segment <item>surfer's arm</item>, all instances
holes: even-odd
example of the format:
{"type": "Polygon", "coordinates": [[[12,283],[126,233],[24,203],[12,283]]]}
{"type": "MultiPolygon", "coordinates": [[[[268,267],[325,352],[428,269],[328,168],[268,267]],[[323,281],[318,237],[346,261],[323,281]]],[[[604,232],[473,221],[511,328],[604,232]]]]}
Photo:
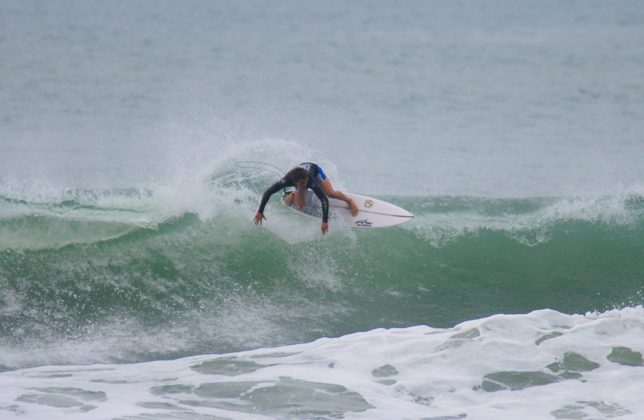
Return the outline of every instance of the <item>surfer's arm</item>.
{"type": "Polygon", "coordinates": [[[311,188],[314,192],[318,198],[320,200],[323,213],[323,215],[322,219],[323,223],[328,223],[329,203],[327,196],[324,194],[323,190],[319,187],[313,187],[315,188],[311,188]]]}
{"type": "Polygon", "coordinates": [[[292,186],[294,184],[285,178],[283,178],[271,186],[265,191],[262,197],[258,211],[258,213],[263,214],[266,205],[271,196],[275,193],[279,191],[279,190],[288,186],[292,186]]]}

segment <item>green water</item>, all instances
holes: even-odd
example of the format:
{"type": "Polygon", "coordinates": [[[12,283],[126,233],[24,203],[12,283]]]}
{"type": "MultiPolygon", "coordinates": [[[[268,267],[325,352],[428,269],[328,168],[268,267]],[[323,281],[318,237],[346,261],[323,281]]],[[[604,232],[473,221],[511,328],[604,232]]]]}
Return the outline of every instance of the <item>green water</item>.
{"type": "Polygon", "coordinates": [[[443,327],[497,313],[522,313],[546,307],[567,313],[581,313],[643,303],[644,257],[644,225],[637,199],[628,199],[619,212],[586,208],[575,217],[561,211],[561,202],[553,199],[493,200],[458,198],[391,198],[415,213],[416,218],[399,228],[375,230],[342,230],[327,237],[305,237],[300,241],[286,241],[267,229],[258,228],[230,213],[204,220],[192,213],[169,219],[153,227],[134,226],[128,218],[109,222],[96,221],[95,214],[63,223],[79,237],[90,238],[87,243],[67,244],[67,234],[60,235],[60,215],[26,216],[2,219],[3,229],[31,235],[30,243],[37,243],[38,235],[47,246],[42,249],[11,249],[8,243],[0,256],[1,301],[0,330],[7,347],[42,346],[63,341],[81,341],[99,335],[118,347],[112,356],[116,360],[137,360],[290,343],[381,327],[427,325],[443,327]],[[124,346],[118,337],[134,342],[147,334],[152,341],[164,336],[168,345],[124,346]],[[58,230],[44,229],[56,223],[58,230]]]}

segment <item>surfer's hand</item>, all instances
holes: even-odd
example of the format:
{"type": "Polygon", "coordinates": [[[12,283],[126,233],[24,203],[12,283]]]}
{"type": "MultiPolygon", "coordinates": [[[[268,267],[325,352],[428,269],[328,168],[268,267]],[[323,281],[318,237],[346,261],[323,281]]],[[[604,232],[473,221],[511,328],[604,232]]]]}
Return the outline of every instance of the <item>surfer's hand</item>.
{"type": "Polygon", "coordinates": [[[267,220],[265,216],[261,212],[257,212],[255,216],[254,217],[254,224],[257,225],[262,225],[262,220],[267,220]]]}
{"type": "Polygon", "coordinates": [[[326,234],[328,231],[328,222],[322,222],[321,227],[322,234],[326,234]]]}

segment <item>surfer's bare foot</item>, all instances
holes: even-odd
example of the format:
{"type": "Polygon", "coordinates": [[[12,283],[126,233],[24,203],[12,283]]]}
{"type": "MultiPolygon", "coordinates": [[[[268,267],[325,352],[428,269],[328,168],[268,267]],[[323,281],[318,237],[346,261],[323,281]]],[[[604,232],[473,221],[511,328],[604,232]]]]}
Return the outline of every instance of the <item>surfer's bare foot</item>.
{"type": "Polygon", "coordinates": [[[359,210],[357,206],[354,201],[355,200],[349,199],[348,205],[350,206],[351,214],[354,218],[359,212],[359,210]]]}

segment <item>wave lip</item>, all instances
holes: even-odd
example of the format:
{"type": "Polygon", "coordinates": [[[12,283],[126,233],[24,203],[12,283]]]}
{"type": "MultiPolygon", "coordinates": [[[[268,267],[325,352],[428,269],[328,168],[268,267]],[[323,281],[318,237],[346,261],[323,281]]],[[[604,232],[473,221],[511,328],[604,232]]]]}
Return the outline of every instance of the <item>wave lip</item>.
{"type": "Polygon", "coordinates": [[[401,227],[413,232],[436,247],[441,247],[460,238],[476,235],[482,232],[498,232],[515,239],[525,245],[537,245],[548,241],[555,231],[582,225],[609,228],[621,228],[625,227],[638,230],[644,226],[644,197],[634,194],[615,195],[617,196],[505,199],[495,199],[471,197],[432,197],[422,198],[410,202],[417,215],[415,223],[401,227]]]}
{"type": "MultiPolygon", "coordinates": [[[[160,188],[156,191],[145,189],[86,190],[68,191],[59,196],[28,200],[0,195],[0,250],[31,250],[54,249],[70,245],[85,245],[116,239],[140,229],[156,229],[161,225],[192,214],[198,215],[206,224],[223,215],[251,214],[261,194],[261,187],[266,181],[262,178],[252,178],[236,169],[212,175],[186,193],[160,188]]],[[[634,193],[625,193],[613,196],[505,199],[470,197],[384,197],[411,210],[416,215],[414,220],[399,227],[414,234],[436,247],[441,247],[461,238],[476,235],[482,232],[499,232],[525,245],[536,245],[549,241],[557,229],[563,229],[580,224],[641,230],[644,224],[644,196],[634,193]]],[[[271,211],[279,210],[279,205],[273,202],[271,211]]],[[[285,224],[301,222],[291,217],[285,224]]]]}
{"type": "Polygon", "coordinates": [[[0,400],[9,414],[20,414],[21,418],[68,415],[120,418],[133,415],[137,418],[219,416],[236,419],[257,418],[344,418],[367,419],[405,418],[481,418],[514,419],[519,415],[528,419],[557,418],[640,418],[644,413],[641,397],[642,354],[644,350],[644,307],[630,307],[619,310],[581,315],[567,315],[549,309],[516,315],[497,315],[462,323],[452,328],[440,329],[423,326],[395,329],[379,329],[333,338],[323,338],[309,343],[218,355],[204,355],[174,360],[124,365],[50,366],[0,373],[0,400]]]}
{"type": "Polygon", "coordinates": [[[0,250],[33,250],[56,249],[71,245],[93,244],[118,238],[138,229],[155,229],[163,216],[156,210],[151,192],[132,189],[125,190],[89,191],[67,191],[62,197],[41,199],[37,201],[29,201],[0,195],[0,250]]]}

